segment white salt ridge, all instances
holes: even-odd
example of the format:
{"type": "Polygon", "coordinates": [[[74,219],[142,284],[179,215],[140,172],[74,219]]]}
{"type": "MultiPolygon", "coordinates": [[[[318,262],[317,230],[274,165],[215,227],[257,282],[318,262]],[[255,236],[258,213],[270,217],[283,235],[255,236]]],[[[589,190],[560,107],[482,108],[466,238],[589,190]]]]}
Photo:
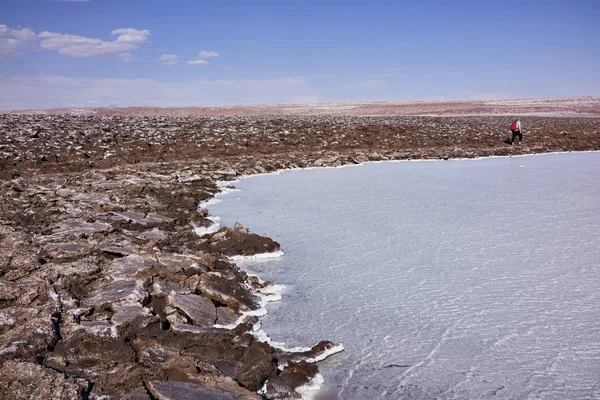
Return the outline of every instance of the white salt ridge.
{"type": "Polygon", "coordinates": [[[217,232],[220,228],[220,224],[218,222],[214,222],[214,223],[210,225],[207,227],[198,227],[194,228],[195,233],[200,237],[205,235],[217,232]]]}
{"type": "MultiPolygon", "coordinates": [[[[211,198],[203,202],[200,202],[197,206],[197,210],[201,210],[207,208],[212,205],[217,204],[221,201],[218,197],[234,192],[238,191],[238,189],[226,187],[219,187],[220,191],[217,193],[211,198]]],[[[218,185],[219,181],[218,183],[217,181],[217,187],[218,185]]]]}
{"type": "MultiPolygon", "coordinates": [[[[265,286],[265,287],[258,290],[258,292],[265,295],[278,293],[282,291],[283,291],[284,287],[283,285],[275,284],[270,284],[272,285],[265,286]]],[[[264,283],[264,281],[260,280],[261,283],[264,283]]]]}
{"type": "Polygon", "coordinates": [[[212,205],[218,204],[221,200],[214,197],[206,201],[202,202],[199,203],[197,207],[198,211],[199,210],[207,208],[212,205]]]}
{"type": "Polygon", "coordinates": [[[252,255],[242,255],[228,256],[227,258],[230,260],[234,261],[253,260],[268,259],[281,257],[285,254],[280,250],[273,252],[260,253],[252,255]]]}
{"type": "Polygon", "coordinates": [[[213,327],[216,328],[226,329],[230,330],[234,329],[242,323],[246,318],[246,317],[253,316],[261,317],[267,314],[266,308],[261,308],[263,309],[259,309],[251,311],[244,311],[238,319],[232,323],[224,325],[222,324],[214,324],[213,327]]]}
{"type": "Polygon", "coordinates": [[[344,346],[341,344],[337,344],[339,345],[334,345],[332,348],[325,351],[317,356],[313,358],[309,358],[304,361],[306,361],[310,363],[316,363],[324,360],[330,356],[337,353],[341,352],[344,350],[344,346]]]}
{"type": "Polygon", "coordinates": [[[224,188],[220,188],[220,192],[215,194],[215,197],[219,197],[227,194],[235,192],[239,192],[239,189],[231,187],[222,187],[224,188]]]}
{"type": "Polygon", "coordinates": [[[271,285],[274,287],[270,288],[268,287],[252,291],[258,297],[259,301],[259,308],[255,310],[242,312],[240,318],[239,316],[237,320],[230,324],[225,325],[219,324],[215,324],[214,327],[217,328],[230,329],[228,330],[234,329],[244,321],[247,317],[252,316],[256,316],[261,317],[267,314],[267,309],[266,307],[267,303],[281,300],[281,295],[277,292],[282,291],[283,287],[279,285],[271,285]]]}
{"type": "Polygon", "coordinates": [[[301,346],[293,347],[286,347],[286,344],[282,342],[276,342],[271,339],[261,327],[260,321],[253,326],[252,335],[259,341],[271,345],[272,347],[285,352],[295,353],[298,352],[298,353],[305,352],[311,350],[311,347],[299,347],[301,346]]]}
{"type": "Polygon", "coordinates": [[[224,181],[218,181],[216,182],[216,186],[221,189],[221,188],[225,188],[239,182],[239,181],[237,178],[236,180],[224,181]]]}
{"type": "Polygon", "coordinates": [[[68,316],[69,315],[72,315],[77,317],[81,315],[85,314],[89,312],[89,309],[83,308],[79,308],[75,309],[72,309],[67,311],[68,316]]]}

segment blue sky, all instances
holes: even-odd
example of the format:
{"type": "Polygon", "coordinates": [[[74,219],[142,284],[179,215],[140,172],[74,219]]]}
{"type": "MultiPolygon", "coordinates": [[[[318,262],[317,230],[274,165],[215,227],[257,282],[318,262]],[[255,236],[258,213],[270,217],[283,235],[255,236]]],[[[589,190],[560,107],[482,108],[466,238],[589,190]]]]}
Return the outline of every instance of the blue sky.
{"type": "Polygon", "coordinates": [[[520,98],[600,95],[600,0],[482,0],[456,1],[444,0],[346,1],[328,0],[230,1],[154,0],[0,0],[0,109],[102,106],[192,106],[357,101],[520,98]]]}

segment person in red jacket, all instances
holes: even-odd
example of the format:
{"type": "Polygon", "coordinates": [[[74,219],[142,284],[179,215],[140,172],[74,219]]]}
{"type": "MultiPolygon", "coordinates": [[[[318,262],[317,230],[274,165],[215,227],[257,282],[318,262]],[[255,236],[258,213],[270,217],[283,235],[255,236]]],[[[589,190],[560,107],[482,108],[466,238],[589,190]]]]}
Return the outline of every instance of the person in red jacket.
{"type": "Polygon", "coordinates": [[[521,132],[521,124],[520,117],[516,117],[515,121],[511,124],[511,128],[510,128],[512,132],[511,144],[514,144],[515,139],[518,135],[519,139],[519,143],[523,140],[523,136],[521,132]]]}

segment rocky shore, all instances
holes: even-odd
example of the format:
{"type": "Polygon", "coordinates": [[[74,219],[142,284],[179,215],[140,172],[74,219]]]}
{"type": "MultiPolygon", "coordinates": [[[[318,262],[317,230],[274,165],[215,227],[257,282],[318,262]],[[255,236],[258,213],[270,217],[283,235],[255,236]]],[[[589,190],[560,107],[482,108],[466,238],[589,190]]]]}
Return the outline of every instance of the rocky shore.
{"type": "Polygon", "coordinates": [[[600,117],[528,117],[525,121],[525,141],[513,146],[505,144],[510,117],[497,116],[454,117],[277,116],[197,116],[193,117],[1,114],[0,119],[0,365],[0,399],[279,399],[300,398],[299,387],[310,384],[318,372],[317,361],[336,349],[335,344],[324,340],[305,352],[287,352],[260,341],[254,329],[267,301],[277,298],[275,283],[262,281],[239,270],[230,258],[279,251],[278,242],[256,235],[241,225],[212,230],[213,222],[201,205],[220,191],[217,181],[230,181],[239,176],[285,169],[404,159],[440,159],[600,149],[600,117]]]}

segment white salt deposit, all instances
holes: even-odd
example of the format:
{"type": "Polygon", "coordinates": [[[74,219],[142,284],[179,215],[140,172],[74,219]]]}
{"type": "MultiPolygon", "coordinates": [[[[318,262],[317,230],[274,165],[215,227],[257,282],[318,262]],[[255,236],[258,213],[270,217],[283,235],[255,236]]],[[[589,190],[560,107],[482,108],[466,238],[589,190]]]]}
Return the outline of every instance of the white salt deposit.
{"type": "Polygon", "coordinates": [[[287,347],[285,343],[279,342],[274,342],[261,327],[260,321],[253,326],[252,334],[258,341],[270,344],[274,348],[287,352],[306,352],[312,349],[309,347],[287,347]]]}
{"type": "Polygon", "coordinates": [[[217,232],[220,228],[220,224],[217,222],[213,223],[207,227],[198,227],[194,228],[195,233],[199,236],[202,236],[206,234],[209,234],[217,232]]]}
{"type": "Polygon", "coordinates": [[[208,208],[208,206],[214,205],[220,202],[221,200],[214,197],[204,202],[200,202],[197,206],[197,209],[200,210],[206,208],[208,208]]]}
{"type": "MultiPolygon", "coordinates": [[[[259,301],[259,308],[255,310],[242,312],[239,318],[232,323],[226,325],[218,324],[213,325],[216,328],[233,329],[242,323],[248,316],[256,316],[261,317],[267,315],[267,303],[274,302],[281,300],[281,296],[279,293],[283,288],[282,286],[273,284],[255,291],[254,292],[259,301]]],[[[260,330],[260,321],[253,327],[254,331],[259,333],[254,335],[260,340],[265,342],[267,337],[265,332],[258,332],[260,330]]]]}
{"type": "Polygon", "coordinates": [[[223,202],[210,207],[211,214],[222,216],[222,225],[231,227],[237,220],[252,231],[280,242],[286,256],[252,263],[246,268],[266,279],[285,285],[282,301],[268,304],[269,313],[262,320],[262,328],[273,340],[290,346],[309,346],[325,338],[345,345],[345,350],[319,364],[325,381],[320,392],[337,399],[455,399],[504,398],[588,399],[600,396],[600,174],[600,153],[575,153],[537,156],[437,162],[376,163],[355,168],[293,171],[241,180],[236,186],[242,191],[222,197],[223,202]]]}
{"type": "Polygon", "coordinates": [[[344,350],[344,346],[342,344],[338,344],[329,349],[315,357],[306,359],[306,361],[310,363],[314,363],[319,362],[324,360],[330,356],[343,351],[344,350]]]}
{"type": "Polygon", "coordinates": [[[300,394],[304,400],[312,400],[321,387],[324,381],[324,379],[322,375],[318,373],[306,384],[296,388],[296,392],[300,394]]]}
{"type": "Polygon", "coordinates": [[[279,251],[271,252],[259,253],[257,254],[245,256],[246,255],[238,255],[226,257],[230,260],[235,261],[249,260],[258,259],[262,259],[277,258],[283,256],[284,254],[281,250],[277,250],[279,251]]]}
{"type": "Polygon", "coordinates": [[[2,325],[6,325],[11,326],[15,323],[15,319],[10,315],[5,313],[0,313],[0,326],[2,325]]]}

